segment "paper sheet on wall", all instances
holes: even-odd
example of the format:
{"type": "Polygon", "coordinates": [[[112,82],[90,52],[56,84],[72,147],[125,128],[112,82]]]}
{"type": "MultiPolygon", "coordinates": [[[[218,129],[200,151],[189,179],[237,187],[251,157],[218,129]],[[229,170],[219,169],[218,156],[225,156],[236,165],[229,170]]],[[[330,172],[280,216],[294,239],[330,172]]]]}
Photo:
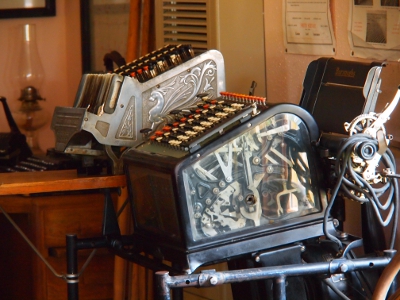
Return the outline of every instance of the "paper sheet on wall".
{"type": "Polygon", "coordinates": [[[356,57],[372,59],[387,60],[394,60],[396,61],[400,59],[400,5],[399,0],[350,0],[349,26],[348,31],[351,50],[351,55],[356,57]]]}
{"type": "Polygon", "coordinates": [[[334,55],[336,46],[332,25],[329,4],[329,0],[283,0],[283,19],[285,48],[287,53],[318,55],[334,55]]]}

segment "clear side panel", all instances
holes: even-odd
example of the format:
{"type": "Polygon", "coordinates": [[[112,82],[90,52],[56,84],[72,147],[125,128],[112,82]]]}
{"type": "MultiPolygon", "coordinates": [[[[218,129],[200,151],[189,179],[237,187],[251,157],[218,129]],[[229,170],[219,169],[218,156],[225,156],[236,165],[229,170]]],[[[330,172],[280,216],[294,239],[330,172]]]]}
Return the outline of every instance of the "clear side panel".
{"type": "Polygon", "coordinates": [[[183,180],[188,204],[191,230],[195,241],[249,228],[276,226],[288,220],[319,212],[321,208],[318,191],[313,182],[313,171],[310,167],[311,153],[310,140],[307,128],[301,119],[292,114],[282,113],[270,118],[251,128],[224,144],[215,151],[197,161],[183,170],[183,180]]]}
{"type": "Polygon", "coordinates": [[[131,194],[134,218],[137,227],[175,240],[180,241],[180,232],[178,219],[170,175],[148,169],[129,165],[128,169],[131,186],[131,194]]]}

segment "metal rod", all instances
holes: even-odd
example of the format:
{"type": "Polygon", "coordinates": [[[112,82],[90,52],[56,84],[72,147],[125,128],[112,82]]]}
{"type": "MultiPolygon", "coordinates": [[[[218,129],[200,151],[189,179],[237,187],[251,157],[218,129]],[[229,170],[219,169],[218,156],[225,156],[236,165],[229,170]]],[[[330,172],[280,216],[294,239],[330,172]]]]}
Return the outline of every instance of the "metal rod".
{"type": "Polygon", "coordinates": [[[390,257],[373,257],[375,258],[345,259],[336,259],[329,262],[325,262],[302,264],[255,268],[219,272],[211,271],[203,271],[199,274],[190,274],[186,275],[170,276],[167,271],[160,271],[155,274],[157,289],[157,296],[161,299],[170,300],[170,289],[189,287],[207,287],[225,284],[236,283],[256,280],[280,278],[281,281],[276,282],[281,293],[281,299],[287,296],[282,294],[282,288],[287,276],[300,276],[320,274],[334,274],[350,272],[357,270],[383,268],[390,262],[390,257]]]}
{"type": "Polygon", "coordinates": [[[77,236],[74,234],[66,235],[66,244],[67,266],[67,282],[68,300],[79,300],[79,291],[78,287],[79,281],[78,267],[77,250],[76,241],[77,243],[77,236]]]}

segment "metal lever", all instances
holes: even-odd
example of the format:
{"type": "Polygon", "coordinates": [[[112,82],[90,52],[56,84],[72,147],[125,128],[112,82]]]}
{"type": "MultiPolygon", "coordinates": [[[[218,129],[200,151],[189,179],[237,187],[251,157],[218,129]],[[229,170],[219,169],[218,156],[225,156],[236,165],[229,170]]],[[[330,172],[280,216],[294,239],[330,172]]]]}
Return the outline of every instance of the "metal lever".
{"type": "Polygon", "coordinates": [[[380,72],[381,74],[382,67],[387,66],[383,63],[382,66],[376,66],[370,69],[367,76],[364,86],[363,90],[363,94],[366,99],[365,105],[362,113],[364,114],[372,112],[374,112],[378,96],[381,92],[380,88],[381,84],[380,72]]]}
{"type": "Polygon", "coordinates": [[[377,113],[377,118],[371,125],[371,126],[366,128],[364,132],[365,133],[370,135],[375,138],[376,138],[377,132],[383,125],[386,121],[390,119],[390,115],[394,110],[398,103],[400,99],[400,86],[399,86],[396,94],[391,102],[387,105],[382,113],[378,114],[377,113]]]}
{"type": "Polygon", "coordinates": [[[249,96],[254,96],[254,92],[257,85],[258,84],[254,81],[253,80],[249,91],[249,96]]]}

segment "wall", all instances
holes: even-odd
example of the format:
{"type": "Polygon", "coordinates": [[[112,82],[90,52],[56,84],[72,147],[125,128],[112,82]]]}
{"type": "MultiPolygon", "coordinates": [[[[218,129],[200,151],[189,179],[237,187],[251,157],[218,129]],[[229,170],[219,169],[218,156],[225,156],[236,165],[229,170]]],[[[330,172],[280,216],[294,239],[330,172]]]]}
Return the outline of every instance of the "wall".
{"type": "MultiPolygon", "coordinates": [[[[0,43],[2,46],[2,52],[0,56],[0,95],[6,97],[9,105],[14,110],[19,103],[16,99],[19,97],[19,87],[15,86],[10,75],[12,72],[12,62],[16,61],[16,45],[15,34],[19,26],[23,24],[32,23],[36,24],[38,46],[45,74],[45,79],[39,94],[47,100],[43,104],[45,109],[49,115],[49,121],[45,127],[39,130],[39,145],[43,151],[54,146],[55,142],[54,135],[50,128],[51,117],[55,106],[72,106],[81,76],[81,53],[79,1],[56,0],[56,17],[9,19],[0,19],[0,43]]],[[[0,132],[8,132],[9,129],[1,106],[0,113],[0,132]]]]}
{"type": "MultiPolygon", "coordinates": [[[[0,40],[2,47],[2,55],[0,55],[0,95],[7,97],[9,105],[14,107],[18,104],[19,90],[10,81],[7,61],[12,61],[15,50],[10,46],[13,42],[13,33],[18,25],[29,23],[36,23],[39,46],[39,50],[46,75],[46,79],[40,92],[46,99],[46,109],[51,115],[56,105],[65,106],[71,106],[73,102],[81,76],[81,59],[79,7],[79,1],[56,0],[57,12],[55,17],[19,19],[0,19],[0,40]]],[[[265,0],[264,5],[265,29],[265,40],[267,84],[267,97],[270,102],[287,102],[298,103],[301,95],[303,78],[308,64],[319,56],[286,54],[284,50],[282,20],[282,1],[265,0]]],[[[337,43],[337,54],[334,58],[351,60],[350,49],[347,38],[348,1],[330,0],[337,43]]],[[[400,82],[400,63],[391,62],[382,75],[383,80],[382,87],[383,92],[379,99],[378,109],[391,99],[397,86],[400,82]]],[[[54,136],[49,123],[39,131],[39,145],[44,150],[54,146],[54,136]]],[[[400,133],[396,134],[400,124],[400,109],[397,109],[392,116],[392,120],[387,124],[388,132],[393,133],[396,140],[400,140],[400,133]]],[[[8,127],[2,109],[0,109],[0,132],[8,132],[8,127]]],[[[246,45],[238,45],[242,48],[246,45]]]]}
{"type": "MultiPolygon", "coordinates": [[[[284,102],[299,103],[302,91],[302,84],[308,64],[320,56],[287,54],[284,48],[282,17],[282,1],[265,0],[264,5],[265,27],[265,41],[267,85],[267,97],[269,102],[284,102]]],[[[336,52],[335,59],[366,61],[366,60],[354,58],[350,56],[350,46],[348,42],[347,29],[348,24],[349,4],[350,0],[331,0],[331,7],[332,19],[336,40],[336,52]]],[[[380,111],[386,103],[391,101],[400,82],[400,63],[392,61],[382,72],[382,93],[379,98],[376,111],[380,111]]],[[[387,123],[387,132],[393,134],[396,141],[400,141],[400,107],[392,115],[391,121],[387,123]]]]}

